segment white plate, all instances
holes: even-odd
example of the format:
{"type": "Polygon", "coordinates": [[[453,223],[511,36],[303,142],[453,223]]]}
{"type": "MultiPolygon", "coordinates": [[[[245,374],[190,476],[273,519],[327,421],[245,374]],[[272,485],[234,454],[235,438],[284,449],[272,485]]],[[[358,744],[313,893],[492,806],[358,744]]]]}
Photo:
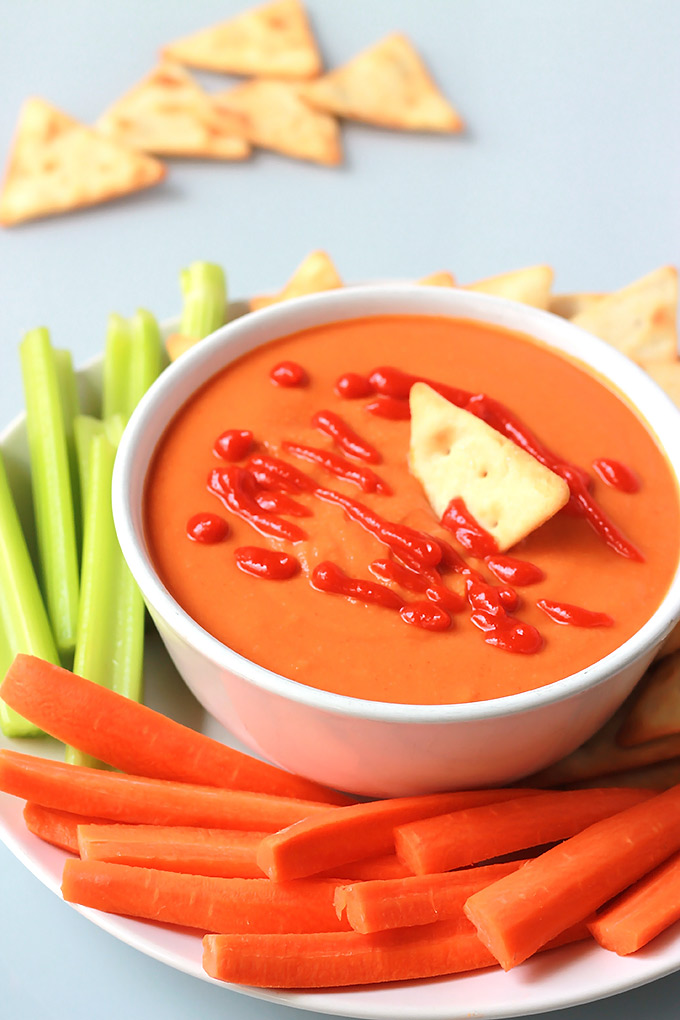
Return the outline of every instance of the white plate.
{"type": "MultiPolygon", "coordinates": [[[[490,969],[466,976],[335,991],[307,992],[268,991],[226,984],[233,991],[280,1004],[333,1015],[384,1020],[462,1020],[469,1017],[498,1018],[521,1016],[577,1005],[622,992],[664,976],[680,968],[680,926],[676,926],[633,957],[621,958],[586,942],[543,954],[508,973],[490,969]]],[[[106,914],[88,908],[74,907],[91,921],[129,945],[158,960],[202,980],[214,983],[201,968],[201,936],[159,925],[106,914]]],[[[239,746],[235,740],[202,710],[179,678],[155,634],[148,633],[146,645],[146,702],[151,706],[230,745],[239,746]]],[[[40,841],[26,830],[22,817],[23,804],[15,798],[0,793],[0,838],[17,858],[55,894],[60,895],[61,873],[67,854],[40,841]]],[[[23,418],[15,420],[0,437],[0,441],[23,520],[30,520],[27,453],[23,418]]],[[[100,358],[79,373],[83,409],[94,412],[98,406],[100,358]]],[[[27,742],[0,736],[0,745],[52,758],[61,756],[61,746],[48,738],[27,742]]]]}

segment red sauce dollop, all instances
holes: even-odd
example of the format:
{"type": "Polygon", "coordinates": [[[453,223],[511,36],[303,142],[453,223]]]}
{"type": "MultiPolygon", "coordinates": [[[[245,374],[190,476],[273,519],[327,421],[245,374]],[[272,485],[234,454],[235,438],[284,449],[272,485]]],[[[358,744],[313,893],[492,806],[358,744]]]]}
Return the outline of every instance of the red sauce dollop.
{"type": "Polygon", "coordinates": [[[347,372],[340,376],[336,381],[334,388],[336,394],[345,399],[357,399],[369,396],[374,392],[372,386],[367,377],[361,375],[353,372],[347,372]]]}
{"type": "Polygon", "coordinates": [[[630,468],[616,460],[603,458],[593,461],[592,468],[601,480],[610,486],[622,492],[630,494],[638,492],[640,488],[640,481],[630,468]]]}
{"type": "Polygon", "coordinates": [[[239,569],[260,578],[272,580],[288,580],[297,574],[300,568],[299,561],[293,556],[269,549],[252,546],[236,548],[234,555],[239,569]]]}
{"type": "Polygon", "coordinates": [[[229,534],[229,523],[219,515],[211,513],[198,513],[190,518],[187,524],[187,535],[191,540],[205,544],[216,544],[227,538],[229,534]]]}
{"type": "Polygon", "coordinates": [[[499,580],[521,586],[525,586],[537,583],[544,579],[544,573],[540,568],[529,562],[503,555],[487,556],[486,563],[487,567],[499,580]]]}
{"type": "Polygon", "coordinates": [[[215,442],[214,449],[215,453],[221,458],[227,461],[234,462],[241,460],[249,454],[253,446],[253,433],[249,430],[241,430],[231,429],[222,433],[215,442]]]}
{"type": "Polygon", "coordinates": [[[605,613],[592,611],[566,603],[561,603],[545,599],[537,601],[538,607],[544,611],[555,623],[580,627],[608,627],[613,625],[614,621],[612,617],[605,613]]]}
{"type": "Polygon", "coordinates": [[[273,383],[279,386],[288,388],[305,386],[308,382],[308,375],[302,366],[295,362],[289,361],[284,361],[273,367],[270,373],[270,377],[273,383]]]}

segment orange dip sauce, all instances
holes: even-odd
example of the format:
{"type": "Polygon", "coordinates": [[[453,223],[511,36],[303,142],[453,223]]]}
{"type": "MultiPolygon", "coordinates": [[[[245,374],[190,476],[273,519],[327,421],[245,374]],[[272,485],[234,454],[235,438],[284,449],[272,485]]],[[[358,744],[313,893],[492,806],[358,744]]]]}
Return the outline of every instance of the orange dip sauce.
{"type": "MultiPolygon", "coordinates": [[[[483,700],[539,688],[597,661],[633,635],[653,613],[667,591],[678,561],[680,522],[678,495],[670,467],[645,423],[618,393],[584,369],[523,336],[469,321],[430,317],[383,316],[319,326],[258,348],[218,373],[178,412],[160,442],[147,477],[145,499],[146,534],[151,557],[165,586],[186,612],[219,641],[262,666],[302,684],[358,698],[397,703],[444,704],[483,700]],[[536,654],[516,654],[488,645],[466,611],[451,614],[451,628],[438,632],[407,625],[397,611],[314,589],[309,579],[315,565],[330,560],[352,577],[376,582],[367,565],[390,556],[386,546],[335,506],[307,492],[288,494],[311,512],[311,516],[282,518],[302,528],[309,537],[296,543],[264,536],[231,512],[206,485],[211,470],[228,465],[213,450],[216,439],[229,429],[253,432],[252,452],[280,456],[323,486],[362,502],[385,518],[445,538],[462,553],[453,536],[439,526],[419,484],[407,471],[410,422],[376,416],[364,408],[372,398],[345,400],[333,391],[338,377],[350,371],[365,376],[383,364],[499,400],[557,455],[589,471],[592,496],[645,558],[639,563],[615,553],[583,519],[562,511],[507,553],[541,568],[545,578],[528,586],[515,585],[521,603],[513,614],[539,631],[544,643],[536,654]],[[329,436],[311,425],[312,416],[323,409],[339,416],[383,458],[380,464],[360,461],[388,484],[393,494],[367,493],[316,465],[292,457],[281,445],[288,440],[342,454],[329,436]],[[239,569],[234,552],[243,546],[274,550],[299,560],[298,572],[281,580],[266,580],[239,569]],[[541,599],[611,616],[612,626],[574,626],[557,622],[536,606],[541,599]],[[198,513],[217,514],[229,523],[229,537],[212,545],[187,538],[187,523],[198,513]],[[628,493],[605,482],[591,464],[605,458],[634,473],[640,490],[628,493]],[[284,360],[304,368],[304,385],[275,385],[269,373],[284,360]]],[[[468,563],[494,585],[504,587],[483,562],[465,553],[468,563]]],[[[443,581],[464,596],[464,577],[448,573],[443,581]]],[[[407,601],[425,599],[388,582],[407,601]]]]}

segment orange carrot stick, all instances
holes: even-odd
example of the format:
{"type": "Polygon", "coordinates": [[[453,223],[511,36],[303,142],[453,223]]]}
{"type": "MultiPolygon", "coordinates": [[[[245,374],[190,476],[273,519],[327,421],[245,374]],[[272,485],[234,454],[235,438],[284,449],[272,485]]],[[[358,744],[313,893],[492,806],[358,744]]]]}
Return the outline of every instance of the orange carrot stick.
{"type": "Polygon", "coordinates": [[[258,864],[272,880],[284,881],[307,876],[370,856],[387,853],[394,847],[393,831],[395,826],[448,811],[514,798],[519,794],[534,796],[536,791],[510,789],[453,792],[369,802],[333,809],[301,824],[296,824],[263,840],[258,851],[258,864]]]}
{"type": "Polygon", "coordinates": [[[75,854],[79,854],[78,837],[78,824],[100,823],[101,819],[45,807],[32,802],[27,802],[24,808],[23,817],[28,830],[46,842],[75,854]]]}
{"type": "Polygon", "coordinates": [[[671,925],[680,920],[680,854],[676,854],[623,893],[610,905],[605,908],[588,926],[592,935],[601,946],[620,955],[627,955],[638,950],[671,925]]]}
{"type": "Polygon", "coordinates": [[[215,932],[303,933],[348,930],[348,923],[338,919],[333,906],[335,883],[331,881],[308,881],[300,883],[274,884],[265,879],[221,878],[191,875],[70,858],[65,862],[61,892],[65,900],[108,912],[137,917],[215,932]]]}
{"type": "Polygon", "coordinates": [[[568,838],[595,822],[652,797],[651,791],[624,788],[552,792],[542,793],[528,800],[512,800],[463,810],[406,824],[395,829],[394,837],[397,856],[416,874],[432,874],[466,866],[510,853],[568,838]]]}
{"type": "Polygon", "coordinates": [[[19,713],[56,738],[126,773],[195,784],[246,790],[333,804],[348,804],[354,801],[318,784],[251,757],[178,723],[159,713],[60,667],[33,656],[19,654],[15,659],[0,687],[0,697],[11,707],[20,705],[19,713]]]}
{"type": "Polygon", "coordinates": [[[521,869],[473,895],[466,903],[465,911],[476,927],[480,938],[506,970],[528,958],[543,944],[574,923],[588,918],[600,906],[680,849],[680,785],[593,825],[529,862],[521,869]]]}
{"type": "Polygon", "coordinates": [[[259,831],[275,831],[309,815],[339,809],[304,801],[239,790],[228,790],[126,775],[52,761],[3,749],[0,753],[0,790],[51,808],[114,821],[168,825],[191,825],[259,831]]]}
{"type": "MultiPolygon", "coordinates": [[[[316,988],[366,984],[432,977],[477,970],[498,965],[494,957],[473,932],[460,932],[455,922],[440,921],[433,924],[366,935],[350,932],[303,935],[282,935],[228,934],[206,935],[203,940],[203,965],[206,972],[215,979],[258,987],[285,988],[316,988]]],[[[589,935],[583,924],[562,934],[548,949],[585,938],[589,935]]]]}
{"type": "Polygon", "coordinates": [[[257,832],[177,826],[108,824],[79,825],[77,838],[81,859],[197,875],[230,878],[264,878],[263,873],[256,863],[257,848],[265,834],[257,832]]]}
{"type": "Polygon", "coordinates": [[[395,879],[404,878],[412,874],[409,868],[393,854],[387,854],[346,863],[337,867],[320,872],[317,877],[341,879],[347,881],[365,881],[395,879]]]}
{"type": "Polygon", "coordinates": [[[462,930],[475,930],[463,912],[464,903],[472,894],[522,866],[525,861],[513,861],[440,874],[411,876],[403,879],[376,881],[365,881],[338,887],[335,894],[335,909],[340,917],[344,912],[352,929],[365,934],[397,928],[428,924],[438,921],[457,919],[462,930]]]}

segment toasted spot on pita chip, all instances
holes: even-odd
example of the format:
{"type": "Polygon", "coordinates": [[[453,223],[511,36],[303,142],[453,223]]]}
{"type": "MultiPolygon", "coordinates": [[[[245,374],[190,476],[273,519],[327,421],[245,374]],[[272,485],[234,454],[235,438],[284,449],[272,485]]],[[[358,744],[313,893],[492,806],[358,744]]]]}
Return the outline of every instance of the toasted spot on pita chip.
{"type": "Polygon", "coordinates": [[[621,747],[616,738],[628,711],[628,700],[595,735],[570,754],[543,770],[523,779],[521,785],[526,786],[548,787],[561,786],[652,765],[680,757],[680,735],[669,736],[632,747],[621,747]]]}
{"type": "Polygon", "coordinates": [[[678,296],[678,273],[674,267],[664,266],[609,295],[573,318],[574,323],[611,344],[644,367],[655,360],[671,360],[678,357],[677,318],[678,296]]]}
{"type": "Polygon", "coordinates": [[[410,471],[421,483],[437,517],[441,518],[452,499],[462,498],[467,509],[479,524],[494,537],[500,550],[506,550],[537,528],[563,507],[569,499],[569,489],[565,481],[478,417],[454,405],[424,383],[415,383],[410,392],[411,432],[409,456],[410,471]]]}
{"type": "Polygon", "coordinates": [[[464,289],[495,295],[543,309],[547,309],[554,275],[552,268],[546,265],[538,265],[509,272],[488,278],[466,285],[464,289]]]}
{"type": "Polygon", "coordinates": [[[680,360],[653,360],[644,364],[645,369],[654,380],[666,393],[680,409],[680,360]]]}
{"type": "Polygon", "coordinates": [[[176,361],[179,357],[198,343],[199,339],[195,337],[189,336],[179,333],[173,333],[168,335],[165,341],[165,347],[171,362],[176,361]]]}
{"type": "Polygon", "coordinates": [[[314,106],[340,116],[391,128],[445,132],[460,132],[464,126],[461,117],[441,93],[433,81],[420,57],[406,37],[394,33],[358,55],[343,66],[328,73],[319,80],[303,86],[303,96],[314,106]]]}
{"type": "Polygon", "coordinates": [[[676,651],[658,661],[649,669],[636,689],[628,714],[618,735],[618,743],[627,747],[641,744],[663,737],[680,734],[680,652],[676,651]]]}
{"type": "Polygon", "coordinates": [[[308,255],[298,267],[295,272],[281,292],[276,295],[255,297],[250,300],[250,309],[254,311],[272,304],[313,293],[334,289],[342,287],[343,283],[330,257],[324,251],[314,251],[308,255]]]}
{"type": "Polygon", "coordinates": [[[548,310],[561,317],[571,319],[582,312],[589,308],[603,298],[607,294],[595,292],[574,292],[575,293],[552,294],[549,299],[548,310]]]}
{"type": "Polygon", "coordinates": [[[334,117],[313,109],[301,99],[298,86],[292,83],[279,81],[258,80],[243,84],[227,92],[213,96],[217,110],[231,111],[241,119],[246,136],[252,144],[294,157],[313,161],[325,165],[336,165],[343,161],[339,125],[334,117]]]}
{"type": "Polygon", "coordinates": [[[172,156],[242,159],[250,154],[250,146],[245,137],[243,121],[237,114],[215,109],[209,97],[196,81],[180,66],[167,63],[158,66],[107,110],[97,122],[97,129],[133,148],[148,152],[172,156]]]}
{"type": "Polygon", "coordinates": [[[242,13],[233,18],[166,45],[162,51],[164,57],[199,68],[226,73],[295,79],[316,77],[322,70],[321,58],[303,6],[298,0],[274,0],[276,1],[242,13]]]}
{"type": "Polygon", "coordinates": [[[107,201],[156,184],[165,176],[165,167],[153,158],[128,149],[80,123],[40,98],[26,100],[22,108],[0,198],[0,223],[9,226],[31,219],[56,214],[107,201]]]}
{"type": "Polygon", "coordinates": [[[417,282],[422,285],[446,287],[454,287],[456,284],[455,277],[448,271],[439,271],[422,278],[417,282]]]}

